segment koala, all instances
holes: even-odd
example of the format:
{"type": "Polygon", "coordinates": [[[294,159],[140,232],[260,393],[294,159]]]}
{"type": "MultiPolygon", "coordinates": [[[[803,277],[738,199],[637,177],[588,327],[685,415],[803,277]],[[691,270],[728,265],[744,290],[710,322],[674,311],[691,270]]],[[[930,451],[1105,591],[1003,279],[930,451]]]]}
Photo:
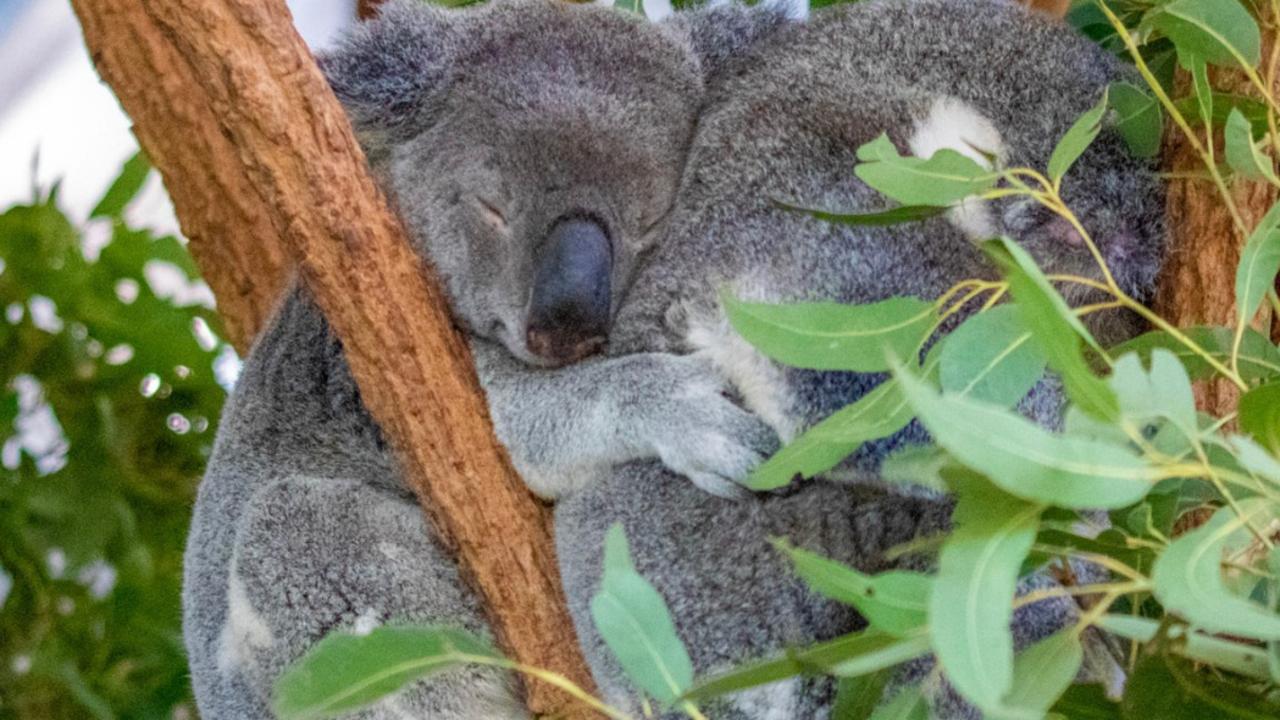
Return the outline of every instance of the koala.
{"type": "MultiPolygon", "coordinates": [[[[655,458],[698,482],[725,483],[747,471],[776,439],[763,422],[725,398],[719,373],[698,358],[651,353],[574,362],[598,348],[643,255],[651,249],[670,209],[706,86],[721,66],[784,23],[780,13],[746,22],[740,8],[713,9],[657,25],[618,10],[533,0],[505,0],[473,9],[447,10],[410,0],[395,0],[319,61],[384,187],[404,218],[416,252],[439,272],[457,321],[469,335],[500,435],[534,490],[552,497],[614,463],[655,458]]],[[[272,686],[284,668],[332,629],[366,629],[383,622],[443,623],[486,634],[482,609],[449,554],[431,535],[384,439],[362,404],[338,342],[304,285],[292,287],[251,352],[223,415],[214,450],[198,494],[184,560],[184,633],[199,710],[209,720],[269,718],[272,686]]],[[[506,674],[469,668],[434,678],[354,716],[360,718],[427,717],[449,720],[503,720],[527,717],[506,674]]]]}
{"type": "MultiPolygon", "coordinates": [[[[863,395],[884,379],[882,375],[798,370],[773,364],[732,332],[716,299],[722,287],[756,300],[865,303],[903,294],[934,299],[960,279],[999,276],[975,243],[1005,233],[1025,247],[1048,272],[1101,277],[1080,237],[1068,226],[1024,201],[971,202],[926,222],[889,227],[838,226],[777,207],[776,201],[847,212],[883,210],[888,202],[855,177],[856,149],[885,132],[900,150],[926,156],[944,147],[1011,166],[1044,168],[1057,141],[1112,82],[1131,78],[1118,61],[1073,31],[1001,0],[869,0],[816,11],[805,24],[775,35],[738,58],[709,91],[665,236],[640,270],[612,328],[608,353],[671,352],[706,356],[728,378],[746,405],[786,439],[863,395]]],[[[880,461],[896,448],[928,440],[923,427],[913,424],[891,438],[868,444],[839,472],[774,496],[734,504],[685,488],[669,470],[653,462],[633,462],[556,504],[556,539],[567,596],[593,674],[608,699],[630,708],[629,685],[591,622],[589,604],[599,585],[604,532],[619,521],[632,539],[636,565],[671,603],[676,624],[700,674],[855,630],[858,618],[807,591],[764,539],[776,535],[867,571],[885,570],[884,548],[913,537],[940,533],[949,523],[949,505],[940,499],[869,496],[880,461]]],[[[1063,191],[1127,293],[1149,299],[1164,250],[1163,193],[1152,163],[1131,157],[1115,130],[1107,127],[1067,176],[1063,191]]],[[[783,683],[730,700],[712,716],[734,719],[821,718],[830,710],[829,682],[783,683]]],[[[1014,633],[1022,646],[1056,631],[1078,615],[1074,603],[1061,598],[1024,606],[1014,618],[1014,633]]],[[[1047,378],[1022,402],[1021,411],[1047,426],[1058,424],[1062,402],[1058,384],[1047,378]]],[[[1133,318],[1117,314],[1093,319],[1093,329],[1106,343],[1121,340],[1138,330],[1133,318]]],[[[929,696],[939,717],[973,717],[975,712],[936,680],[929,696]]],[[[1115,669],[1095,642],[1096,678],[1111,678],[1115,669]]],[[[1038,574],[1024,582],[1024,590],[1054,581],[1038,574]]],[[[1093,301],[1076,291],[1069,300],[1093,301]]]]}

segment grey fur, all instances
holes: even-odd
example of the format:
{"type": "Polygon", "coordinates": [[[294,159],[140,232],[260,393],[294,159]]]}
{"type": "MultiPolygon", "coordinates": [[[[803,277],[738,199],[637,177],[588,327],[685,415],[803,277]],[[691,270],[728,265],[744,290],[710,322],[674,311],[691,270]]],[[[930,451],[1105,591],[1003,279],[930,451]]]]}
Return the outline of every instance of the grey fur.
{"type": "MultiPolygon", "coordinates": [[[[724,384],[708,363],[652,353],[552,370],[510,360],[509,352],[525,359],[523,313],[534,249],[550,223],[566,213],[590,213],[609,227],[619,294],[671,204],[707,75],[749,43],[746,35],[720,32],[714,41],[694,40],[705,26],[696,16],[657,26],[621,12],[534,0],[505,1],[466,11],[444,10],[411,0],[394,0],[321,62],[391,197],[398,203],[419,251],[439,271],[459,322],[473,334],[478,364],[502,437],[538,489],[551,496],[569,486],[574,471],[637,458],[666,458],[672,465],[722,482],[746,472],[774,440],[766,425],[720,396],[724,384]],[[719,459],[697,456],[697,443],[721,443],[719,459]],[[624,420],[648,422],[629,433],[619,432],[624,420]],[[539,443],[551,441],[568,446],[559,455],[539,443]]],[[[485,633],[481,609],[445,550],[432,537],[356,390],[338,342],[304,288],[292,289],[246,361],[241,378],[225,409],[214,452],[198,496],[184,563],[184,632],[200,714],[210,720],[268,719],[271,689],[280,671],[329,631],[386,622],[446,623],[485,633]]],[[[440,720],[493,720],[528,717],[511,692],[511,678],[491,671],[461,671],[424,682],[356,717],[365,718],[429,717],[440,720]]],[[[733,9],[706,13],[706,22],[740,12],[733,9]]],[[[753,30],[782,22],[775,16],[753,30]]]]}
{"type": "MultiPolygon", "coordinates": [[[[934,298],[960,279],[997,274],[958,223],[944,218],[889,229],[836,226],[775,207],[774,200],[847,211],[882,209],[887,203],[854,176],[855,150],[884,131],[903,150],[942,101],[957,100],[998,129],[1007,165],[1043,168],[1060,136],[1100,97],[1107,83],[1131,77],[1118,62],[1075,33],[1001,0],[872,0],[816,12],[809,21],[754,46],[713,89],[702,115],[666,238],[640,272],[612,330],[611,354],[661,351],[705,355],[733,380],[747,405],[787,437],[868,392],[883,376],[782,369],[743,345],[728,328],[716,299],[723,285],[756,299],[870,302],[898,294],[934,298]]],[[[939,531],[947,514],[906,499],[862,500],[868,490],[821,481],[805,484],[783,497],[736,505],[682,488],[653,463],[625,466],[610,479],[558,503],[556,515],[561,567],[578,630],[597,680],[608,697],[623,702],[629,688],[595,631],[585,604],[599,585],[601,534],[612,522],[623,522],[634,542],[637,565],[669,600],[698,673],[714,672],[735,661],[853,630],[856,620],[803,592],[761,538],[776,533],[862,568],[882,568],[880,540],[939,531]],[[924,518],[891,533],[902,516],[924,518]]],[[[1131,295],[1149,298],[1164,247],[1163,192],[1150,163],[1131,158],[1115,131],[1108,128],[1068,175],[1064,192],[1131,295]]],[[[994,229],[1020,241],[1048,271],[1099,277],[1086,251],[1067,242],[1062,226],[1023,202],[1002,202],[989,208],[994,229]]],[[[804,683],[789,697],[756,695],[754,705],[722,709],[719,718],[814,718],[828,712],[829,687],[804,683]]],[[[1015,617],[1015,634],[1023,644],[1059,629],[1076,616],[1075,603],[1059,598],[1024,607],[1015,617]]],[[[895,448],[928,439],[915,423],[894,437],[865,446],[841,474],[857,481],[872,479],[880,460],[895,448]]],[[[1045,381],[1020,407],[1046,426],[1058,424],[1062,398],[1056,383],[1045,381]]],[[[975,712],[935,682],[931,698],[940,717],[971,717],[975,712]]],[[[1121,340],[1136,330],[1132,318],[1114,315],[1094,320],[1094,330],[1107,341],[1121,340]]],[[[1053,582],[1037,575],[1023,588],[1053,582]]]]}

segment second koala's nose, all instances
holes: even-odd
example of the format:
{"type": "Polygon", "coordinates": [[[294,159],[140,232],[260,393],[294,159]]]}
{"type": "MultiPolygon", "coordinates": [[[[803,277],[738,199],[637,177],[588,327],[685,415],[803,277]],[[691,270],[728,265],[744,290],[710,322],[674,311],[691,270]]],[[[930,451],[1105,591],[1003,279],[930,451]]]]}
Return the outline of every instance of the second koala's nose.
{"type": "Polygon", "coordinates": [[[550,231],[535,261],[534,281],[528,315],[526,344],[531,353],[557,364],[571,363],[598,352],[606,341],[610,322],[611,282],[613,255],[608,235],[599,223],[587,218],[574,217],[558,221],[550,231]]]}

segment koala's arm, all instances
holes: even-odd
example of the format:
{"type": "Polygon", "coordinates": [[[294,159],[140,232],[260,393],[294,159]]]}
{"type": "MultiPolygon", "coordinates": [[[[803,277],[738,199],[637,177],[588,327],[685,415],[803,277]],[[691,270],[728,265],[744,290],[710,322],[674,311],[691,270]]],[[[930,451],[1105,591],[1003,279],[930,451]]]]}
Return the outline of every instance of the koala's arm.
{"type": "Polygon", "coordinates": [[[778,446],[775,434],[763,421],[737,405],[725,395],[726,383],[710,364],[698,356],[643,352],[619,357],[595,358],[555,369],[535,368],[512,357],[501,345],[473,338],[471,343],[480,381],[486,392],[497,436],[506,446],[517,469],[533,491],[544,497],[556,498],[591,483],[615,465],[639,459],[656,459],[703,490],[719,495],[735,495],[742,492],[737,482],[778,446]]]}

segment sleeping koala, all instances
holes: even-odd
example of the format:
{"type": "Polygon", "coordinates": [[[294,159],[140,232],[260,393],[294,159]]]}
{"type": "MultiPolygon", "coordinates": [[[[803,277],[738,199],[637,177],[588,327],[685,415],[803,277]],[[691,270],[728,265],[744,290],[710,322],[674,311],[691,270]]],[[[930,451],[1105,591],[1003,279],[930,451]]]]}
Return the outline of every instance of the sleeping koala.
{"type": "MultiPolygon", "coordinates": [[[[656,26],[624,12],[534,0],[504,1],[469,10],[445,10],[412,0],[395,0],[320,61],[388,193],[400,209],[419,253],[439,271],[457,319],[470,334],[499,431],[534,489],[555,496],[597,468],[636,458],[655,458],[707,485],[732,484],[776,441],[767,426],[723,397],[720,377],[701,359],[650,353],[565,365],[597,349],[641,256],[654,242],[671,204],[707,79],[730,57],[782,25],[781,14],[745,24],[736,9],[712,10],[656,26]]],[[[461,581],[453,560],[432,537],[379,431],[364,408],[338,343],[304,286],[291,289],[247,359],[240,380],[225,409],[215,448],[198,495],[185,557],[184,632],[200,714],[210,720],[268,718],[271,687],[282,670],[331,629],[365,627],[387,620],[450,624],[485,633],[482,608],[461,581]]],[[[418,685],[357,717],[421,717],[462,720],[528,717],[501,673],[467,669],[418,685]]]]}
{"type": "MultiPolygon", "coordinates": [[[[1110,83],[1130,76],[1117,60],[1075,33],[1001,0],[871,0],[814,12],[807,23],[750,50],[710,91],[666,236],[639,272],[611,333],[609,353],[690,352],[707,356],[732,380],[746,402],[785,438],[869,392],[884,376],[787,369],[758,354],[730,329],[716,300],[722,286],[756,299],[870,302],[902,294],[934,299],[960,279],[998,275],[974,242],[1004,232],[1026,247],[1048,271],[1100,276],[1081,240],[1051,216],[1021,201],[972,204],[927,222],[883,228],[836,225],[776,207],[774,200],[848,212],[882,210],[888,203],[853,174],[857,148],[885,131],[900,149],[926,155],[944,146],[972,155],[974,146],[1010,166],[1044,168],[1057,141],[1110,83]]],[[[950,517],[945,502],[875,495],[873,489],[819,479],[783,495],[734,504],[698,493],[654,462],[634,462],[556,505],[556,537],[566,594],[594,677],[609,700],[631,708],[630,686],[590,620],[590,601],[600,585],[602,540],[608,527],[621,521],[632,543],[637,568],[667,598],[698,673],[709,673],[792,646],[835,637],[858,627],[856,615],[809,593],[766,539],[776,535],[873,573],[893,566],[881,556],[887,546],[944,529],[950,517]]],[[[1164,249],[1163,192],[1151,163],[1131,157],[1115,130],[1107,128],[1066,178],[1064,191],[1125,289],[1137,298],[1149,298],[1164,249]]],[[[829,682],[785,682],[743,695],[713,710],[717,719],[825,718],[832,696],[829,682]]],[[[1014,618],[1014,632],[1021,646],[1060,629],[1077,615],[1074,603],[1060,598],[1023,607],[1014,618]]],[[[840,474],[874,485],[879,462],[895,448],[928,439],[915,423],[890,439],[867,444],[840,474]]],[[[1023,402],[1022,411],[1048,426],[1058,424],[1062,398],[1054,383],[1045,381],[1023,402]]],[[[1096,317],[1093,329],[1109,343],[1137,330],[1131,317],[1096,317]]],[[[939,717],[970,717],[974,712],[942,688],[930,694],[939,717]]],[[[1115,668],[1101,656],[1095,678],[1115,668]]],[[[1022,590],[1052,582],[1032,576],[1022,590]]]]}

